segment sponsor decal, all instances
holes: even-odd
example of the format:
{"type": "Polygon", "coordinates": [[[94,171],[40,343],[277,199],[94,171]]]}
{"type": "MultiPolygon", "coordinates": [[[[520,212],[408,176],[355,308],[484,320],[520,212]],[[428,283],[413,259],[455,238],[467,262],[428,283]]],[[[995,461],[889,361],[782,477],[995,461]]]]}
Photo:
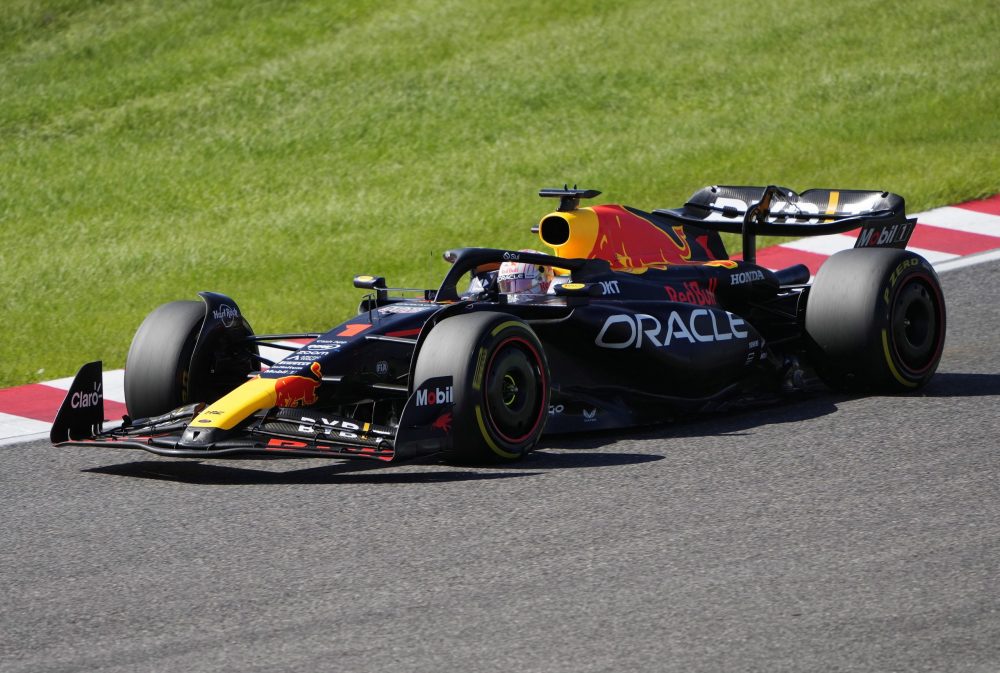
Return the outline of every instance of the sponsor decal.
{"type": "Polygon", "coordinates": [[[862,228],[855,245],[856,248],[867,247],[872,247],[889,246],[907,241],[912,231],[913,225],[908,224],[897,224],[890,227],[885,227],[875,226],[862,228]]]}
{"type": "Polygon", "coordinates": [[[321,342],[316,342],[308,344],[305,348],[305,350],[318,351],[331,351],[340,349],[342,345],[346,343],[345,341],[321,342]]]}
{"type": "Polygon", "coordinates": [[[584,422],[592,422],[596,421],[597,411],[596,408],[591,410],[583,409],[582,412],[584,422]]]}
{"type": "Polygon", "coordinates": [[[762,362],[767,359],[767,353],[765,349],[765,339],[754,339],[748,343],[748,353],[745,362],[745,366],[749,366],[756,360],[762,362]]]}
{"type": "Polygon", "coordinates": [[[379,309],[379,314],[411,314],[420,313],[428,310],[428,306],[424,305],[394,304],[379,309]]]}
{"type": "Polygon", "coordinates": [[[321,434],[330,437],[335,437],[347,439],[357,439],[361,435],[376,434],[384,436],[392,436],[391,432],[374,427],[369,423],[360,424],[346,419],[329,419],[325,418],[315,419],[308,417],[301,417],[299,421],[298,431],[307,434],[321,434]]]}
{"type": "Polygon", "coordinates": [[[683,339],[691,343],[724,341],[734,339],[746,339],[749,332],[740,328],[746,324],[742,319],[730,313],[695,308],[685,319],[678,311],[671,311],[664,325],[658,318],[648,314],[619,314],[608,316],[595,340],[597,347],[612,349],[641,348],[646,341],[655,347],[667,347],[676,339],[683,339]]]}
{"type": "Polygon", "coordinates": [[[554,405],[550,404],[548,412],[549,416],[562,414],[565,410],[565,406],[561,404],[554,405]]]}
{"type": "Polygon", "coordinates": [[[765,277],[763,271],[759,270],[749,270],[731,274],[729,277],[731,286],[746,285],[756,281],[764,280],[765,277]]]}
{"type": "Polygon", "coordinates": [[[322,376],[320,363],[314,361],[310,367],[310,372],[316,377],[315,379],[301,376],[288,376],[275,380],[276,406],[283,407],[305,406],[315,404],[318,400],[315,392],[321,383],[322,376]]]}
{"type": "Polygon", "coordinates": [[[602,289],[602,294],[606,296],[609,295],[615,295],[620,294],[619,282],[616,279],[611,281],[599,281],[602,289]]]}
{"type": "Polygon", "coordinates": [[[449,411],[439,416],[431,425],[432,428],[440,430],[446,434],[450,434],[450,432],[452,421],[452,412],[449,411]]]}
{"type": "Polygon", "coordinates": [[[300,351],[286,357],[277,364],[296,363],[311,363],[324,355],[324,352],[316,351],[300,351]]]}
{"type": "Polygon", "coordinates": [[[520,256],[517,252],[505,252],[501,258],[507,261],[515,261],[519,260],[520,256]]]}
{"type": "Polygon", "coordinates": [[[416,406],[432,406],[453,403],[453,386],[447,386],[442,388],[437,387],[428,389],[424,388],[418,389],[415,394],[415,402],[416,406]]]}
{"type": "Polygon", "coordinates": [[[662,268],[673,263],[682,263],[690,261],[692,252],[684,231],[683,226],[663,227],[621,206],[615,205],[598,205],[591,208],[598,220],[598,229],[594,244],[587,257],[604,259],[610,262],[612,269],[625,269],[662,268]]]}
{"type": "Polygon", "coordinates": [[[240,315],[237,309],[228,305],[222,305],[212,311],[213,318],[222,321],[225,327],[231,327],[235,321],[240,315]]]}
{"type": "Polygon", "coordinates": [[[103,398],[102,393],[102,383],[94,383],[92,392],[77,391],[72,394],[70,403],[72,409],[88,409],[96,406],[101,403],[103,398]]]}
{"type": "MultiPolygon", "coordinates": [[[[802,215],[819,215],[819,207],[816,203],[800,200],[790,203],[776,194],[769,207],[770,217],[776,219],[785,218],[800,219],[802,215]]],[[[855,215],[872,210],[881,197],[877,193],[852,203],[840,203],[840,194],[836,191],[831,191],[824,214],[833,215],[855,215]]],[[[741,199],[732,197],[719,197],[711,205],[717,208],[728,208],[735,209],[740,214],[744,213],[751,205],[741,199]]]]}
{"type": "MultiPolygon", "coordinates": [[[[791,203],[777,195],[772,199],[769,211],[772,218],[787,218],[796,219],[796,216],[819,214],[819,206],[814,203],[801,200],[791,203]]],[[[824,212],[828,214],[852,215],[870,211],[881,197],[877,193],[853,203],[840,203],[839,192],[833,191],[830,195],[827,208],[824,212]]],[[[719,197],[711,205],[718,208],[733,208],[743,214],[751,205],[739,198],[727,197],[719,197]]]]}
{"type": "MultiPolygon", "coordinates": [[[[772,199],[768,210],[772,218],[783,217],[794,217],[795,215],[818,214],[820,209],[815,203],[800,201],[793,205],[776,194],[772,199]]],[[[751,205],[741,199],[732,197],[718,197],[711,205],[716,208],[722,209],[726,208],[735,210],[734,216],[741,215],[747,211],[751,205]]]]}
{"type": "Polygon", "coordinates": [[[671,301],[700,305],[704,306],[717,304],[716,293],[718,282],[717,278],[710,278],[706,289],[697,281],[689,281],[682,284],[681,288],[677,288],[669,286],[665,286],[666,293],[671,301]]]}

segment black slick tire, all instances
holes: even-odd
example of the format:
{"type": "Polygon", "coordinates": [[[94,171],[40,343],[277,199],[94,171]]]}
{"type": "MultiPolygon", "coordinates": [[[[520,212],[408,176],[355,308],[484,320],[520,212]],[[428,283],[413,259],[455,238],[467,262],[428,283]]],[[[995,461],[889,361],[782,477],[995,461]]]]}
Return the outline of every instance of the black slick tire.
{"type": "Polygon", "coordinates": [[[449,375],[453,381],[452,459],[461,462],[500,462],[520,459],[536,445],[542,433],[548,415],[549,393],[549,370],[542,345],[528,325],[508,314],[491,312],[478,312],[445,319],[431,330],[421,348],[414,369],[414,380],[418,382],[449,375]]]}
{"type": "Polygon", "coordinates": [[[937,275],[926,260],[913,252],[897,249],[876,248],[846,250],[835,254],[822,265],[809,292],[806,309],[805,328],[812,345],[817,372],[827,384],[838,390],[904,392],[919,389],[934,375],[941,357],[946,331],[945,303],[937,275]]]}
{"type": "Polygon", "coordinates": [[[196,339],[205,316],[205,304],[200,301],[175,301],[160,306],[150,313],[142,323],[134,336],[126,360],[124,387],[127,410],[133,419],[160,415],[194,401],[189,399],[190,366],[196,339]]]}

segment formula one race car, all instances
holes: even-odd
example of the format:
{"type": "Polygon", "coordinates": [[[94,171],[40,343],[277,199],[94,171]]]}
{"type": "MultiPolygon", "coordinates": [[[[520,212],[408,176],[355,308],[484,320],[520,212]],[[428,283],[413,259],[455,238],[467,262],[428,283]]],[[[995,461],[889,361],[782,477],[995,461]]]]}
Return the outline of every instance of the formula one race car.
{"type": "Polygon", "coordinates": [[[539,195],[559,199],[559,207],[532,229],[555,253],[466,247],[444,253],[451,266],[437,290],[389,289],[381,276],[356,276],[354,286],[368,291],[356,315],[323,333],[255,335],[233,299],[204,291],[200,301],[176,301],[156,308],[137,329],[124,371],[127,414],[119,425],[104,425],[101,362],[84,365],[74,381],[50,433],[53,444],[139,449],[166,456],[197,458],[246,455],[315,456],[396,461],[438,454],[457,461],[514,460],[534,448],[543,434],[619,428],[662,422],[677,413],[711,410],[795,392],[812,373],[837,390],[912,392],[925,384],[937,369],[945,337],[945,305],[938,279],[928,261],[904,248],[917,221],[905,217],[903,199],[893,193],[846,190],[811,190],[798,194],[786,188],[713,186],[698,190],[682,208],[645,212],[621,205],[580,206],[580,199],[597,197],[595,190],[545,189],[539,195]],[[804,264],[774,271],[755,264],[756,235],[812,236],[861,228],[855,248],[837,253],[823,264],[812,283],[804,264]],[[742,235],[742,260],[729,258],[719,232],[742,235]],[[259,344],[284,346],[288,356],[274,361],[260,355],[259,344]]]}

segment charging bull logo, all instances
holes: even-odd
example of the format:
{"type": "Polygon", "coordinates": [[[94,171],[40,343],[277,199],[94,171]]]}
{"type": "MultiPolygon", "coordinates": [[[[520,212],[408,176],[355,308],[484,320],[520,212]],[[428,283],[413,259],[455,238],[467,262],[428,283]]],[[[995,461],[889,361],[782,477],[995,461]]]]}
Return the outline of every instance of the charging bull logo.
{"type": "Polygon", "coordinates": [[[597,237],[588,257],[608,260],[613,269],[642,269],[650,267],[661,267],[671,264],[690,262],[692,251],[681,226],[664,229],[620,206],[609,205],[592,207],[598,219],[597,237]]]}
{"type": "Polygon", "coordinates": [[[305,406],[315,404],[318,400],[315,391],[320,385],[322,380],[321,365],[317,362],[313,362],[310,366],[310,371],[316,379],[299,376],[289,376],[278,379],[275,384],[276,406],[283,407],[305,406]]]}
{"type": "Polygon", "coordinates": [[[446,412],[437,418],[431,425],[432,428],[443,431],[446,435],[450,433],[452,422],[452,412],[446,412]]]}

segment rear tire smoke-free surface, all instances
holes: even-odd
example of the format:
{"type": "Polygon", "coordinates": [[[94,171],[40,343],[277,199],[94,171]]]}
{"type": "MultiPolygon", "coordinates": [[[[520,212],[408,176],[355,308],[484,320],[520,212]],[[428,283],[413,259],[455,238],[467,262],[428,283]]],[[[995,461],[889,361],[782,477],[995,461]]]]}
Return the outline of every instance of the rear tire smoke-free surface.
{"type": "Polygon", "coordinates": [[[139,327],[132,341],[127,357],[124,383],[126,403],[129,415],[134,418],[149,417],[165,413],[190,402],[202,400],[189,400],[190,366],[196,339],[205,316],[205,304],[200,301],[175,301],[160,306],[150,313],[139,327]]]}
{"type": "Polygon", "coordinates": [[[547,416],[549,396],[549,371],[541,343],[528,325],[506,313],[480,312],[448,318],[432,329],[419,351],[413,379],[418,382],[449,375],[453,381],[452,457],[460,461],[507,461],[519,459],[534,447],[542,433],[547,416]]]}
{"type": "Polygon", "coordinates": [[[805,328],[813,343],[817,371],[826,383],[837,389],[853,391],[913,391],[924,385],[936,371],[942,353],[946,328],[945,304],[938,277],[929,263],[919,255],[906,250],[877,248],[846,250],[833,255],[820,269],[810,290],[806,311],[805,328]]]}

